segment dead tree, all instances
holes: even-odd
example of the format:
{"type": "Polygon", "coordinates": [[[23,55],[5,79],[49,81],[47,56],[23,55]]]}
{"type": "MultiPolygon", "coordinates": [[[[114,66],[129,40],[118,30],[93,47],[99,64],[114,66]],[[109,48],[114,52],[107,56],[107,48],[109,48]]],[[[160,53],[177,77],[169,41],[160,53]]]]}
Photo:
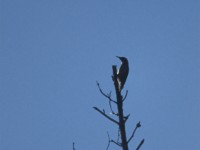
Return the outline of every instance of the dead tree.
{"type": "MultiPolygon", "coordinates": [[[[120,138],[121,139],[116,141],[111,139],[109,133],[107,133],[108,135],[108,142],[107,149],[105,150],[108,150],[110,143],[113,143],[122,148],[122,150],[127,150],[129,149],[128,146],[129,143],[133,138],[137,129],[141,127],[141,126],[140,122],[137,123],[134,130],[129,138],[127,138],[126,129],[126,123],[130,115],[131,114],[125,115],[124,116],[123,108],[123,104],[128,94],[128,90],[126,90],[126,92],[125,96],[122,96],[121,91],[119,84],[120,84],[118,80],[117,68],[114,64],[112,67],[113,74],[112,79],[114,84],[116,96],[116,100],[112,99],[111,96],[111,92],[108,94],[104,93],[101,88],[98,82],[97,81],[97,85],[101,94],[108,99],[110,109],[112,113],[113,114],[119,119],[117,120],[116,120],[111,117],[107,114],[106,113],[104,109],[102,110],[97,107],[92,107],[102,115],[118,126],[119,130],[118,139],[120,138]],[[117,112],[114,112],[112,108],[112,104],[116,105],[117,109],[117,112]]],[[[136,150],[139,150],[143,143],[144,143],[144,139],[143,138],[137,147],[136,150]]]]}

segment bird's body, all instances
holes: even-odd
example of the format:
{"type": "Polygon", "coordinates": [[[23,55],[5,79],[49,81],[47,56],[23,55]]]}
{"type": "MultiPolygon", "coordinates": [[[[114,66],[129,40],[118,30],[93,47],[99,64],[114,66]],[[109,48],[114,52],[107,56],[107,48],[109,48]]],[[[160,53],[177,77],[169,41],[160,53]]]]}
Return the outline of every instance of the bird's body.
{"type": "Polygon", "coordinates": [[[117,78],[119,86],[119,87],[120,92],[123,88],[127,78],[129,71],[129,66],[127,58],[123,57],[119,57],[117,56],[121,61],[122,62],[120,67],[117,72],[117,78]]]}

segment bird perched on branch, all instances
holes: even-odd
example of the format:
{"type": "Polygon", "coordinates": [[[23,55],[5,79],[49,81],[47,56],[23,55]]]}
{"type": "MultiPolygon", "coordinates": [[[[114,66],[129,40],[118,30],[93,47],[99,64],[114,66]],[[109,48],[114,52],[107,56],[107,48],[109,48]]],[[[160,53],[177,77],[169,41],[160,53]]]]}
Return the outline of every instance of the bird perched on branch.
{"type": "Polygon", "coordinates": [[[121,65],[117,72],[117,78],[119,86],[119,87],[120,92],[123,88],[127,78],[129,71],[129,67],[127,58],[123,57],[115,56],[121,60],[121,65]]]}

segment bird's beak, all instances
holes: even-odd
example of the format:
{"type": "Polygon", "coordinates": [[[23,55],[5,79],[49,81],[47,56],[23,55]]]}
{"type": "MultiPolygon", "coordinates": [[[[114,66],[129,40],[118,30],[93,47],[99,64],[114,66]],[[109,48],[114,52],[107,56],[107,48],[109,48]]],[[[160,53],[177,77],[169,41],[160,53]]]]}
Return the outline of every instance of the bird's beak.
{"type": "Polygon", "coordinates": [[[116,56],[119,60],[120,58],[120,61],[122,61],[120,56],[116,56]]]}
{"type": "Polygon", "coordinates": [[[118,57],[117,55],[116,57],[120,59],[119,55],[118,57]]]}

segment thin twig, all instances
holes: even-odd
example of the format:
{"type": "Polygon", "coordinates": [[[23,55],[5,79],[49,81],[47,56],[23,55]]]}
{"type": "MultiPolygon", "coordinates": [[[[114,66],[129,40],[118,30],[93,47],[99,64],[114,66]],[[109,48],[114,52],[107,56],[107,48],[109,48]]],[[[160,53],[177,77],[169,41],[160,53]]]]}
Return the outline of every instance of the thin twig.
{"type": "Polygon", "coordinates": [[[131,136],[127,142],[128,144],[134,136],[135,132],[136,132],[137,128],[141,127],[141,126],[140,122],[138,122],[131,136]]]}
{"type": "Polygon", "coordinates": [[[122,101],[126,101],[125,100],[128,94],[128,90],[126,90],[126,93],[122,101]]]}
{"type": "Polygon", "coordinates": [[[143,143],[144,143],[144,139],[142,139],[142,140],[136,149],[137,150],[139,150],[143,143]]]}
{"type": "Polygon", "coordinates": [[[119,143],[120,135],[120,129],[118,127],[118,132],[117,143],[119,143]]]}
{"type": "Polygon", "coordinates": [[[120,147],[122,147],[122,144],[113,140],[110,141],[114,143],[120,147]]]}
{"type": "Polygon", "coordinates": [[[119,115],[113,111],[111,101],[109,99],[109,106],[112,113],[113,114],[117,116],[119,115]]]}
{"type": "Polygon", "coordinates": [[[110,139],[109,133],[107,131],[108,139],[108,144],[106,150],[108,150],[108,149],[110,145],[111,140],[110,139]]]}
{"type": "MultiPolygon", "coordinates": [[[[104,93],[100,87],[100,84],[96,81],[98,87],[101,94],[107,98],[112,102],[116,104],[117,104],[117,102],[113,100],[112,100],[110,95],[104,93]]],[[[110,94],[111,94],[111,93],[110,92],[110,94]]]]}
{"type": "Polygon", "coordinates": [[[129,113],[128,115],[124,117],[124,121],[125,123],[128,119],[130,115],[129,113]]]}
{"type": "Polygon", "coordinates": [[[96,110],[108,119],[113,122],[117,124],[118,126],[119,124],[117,121],[110,117],[106,114],[104,114],[106,113],[102,111],[98,108],[96,107],[92,107],[96,110]]]}

